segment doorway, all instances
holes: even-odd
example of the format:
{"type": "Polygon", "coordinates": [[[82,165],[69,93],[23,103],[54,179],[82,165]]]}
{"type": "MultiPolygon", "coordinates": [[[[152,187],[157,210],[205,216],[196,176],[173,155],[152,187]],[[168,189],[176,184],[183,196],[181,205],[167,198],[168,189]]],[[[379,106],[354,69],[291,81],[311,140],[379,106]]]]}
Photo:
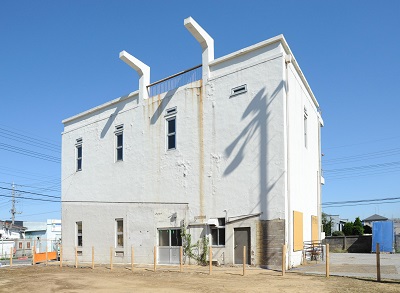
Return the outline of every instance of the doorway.
{"type": "Polygon", "coordinates": [[[246,264],[250,264],[250,229],[251,228],[248,227],[244,228],[234,228],[234,263],[237,264],[243,264],[243,247],[246,246],[246,264]]]}

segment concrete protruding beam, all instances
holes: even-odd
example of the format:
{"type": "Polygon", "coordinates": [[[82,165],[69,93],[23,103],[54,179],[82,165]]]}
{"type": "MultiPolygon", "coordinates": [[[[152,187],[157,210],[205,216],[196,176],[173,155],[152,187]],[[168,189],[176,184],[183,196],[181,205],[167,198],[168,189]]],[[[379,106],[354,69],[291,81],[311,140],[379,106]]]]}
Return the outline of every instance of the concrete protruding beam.
{"type": "Polygon", "coordinates": [[[139,98],[142,99],[146,99],[149,97],[148,94],[147,87],[150,83],[150,67],[145,64],[125,51],[121,51],[119,55],[119,58],[131,67],[138,73],[139,77],[139,98]]]}
{"type": "Polygon", "coordinates": [[[209,77],[209,63],[214,60],[214,40],[192,17],[189,17],[184,20],[184,25],[200,44],[202,48],[202,57],[203,75],[203,79],[209,77]]]}

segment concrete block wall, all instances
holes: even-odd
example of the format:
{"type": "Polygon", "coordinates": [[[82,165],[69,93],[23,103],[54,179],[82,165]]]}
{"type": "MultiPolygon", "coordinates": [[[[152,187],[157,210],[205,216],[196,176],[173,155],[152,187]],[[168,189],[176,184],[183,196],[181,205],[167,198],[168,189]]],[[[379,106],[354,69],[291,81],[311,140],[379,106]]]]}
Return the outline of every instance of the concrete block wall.
{"type": "Polygon", "coordinates": [[[274,220],[262,220],[258,222],[257,226],[256,237],[258,250],[257,251],[257,263],[262,266],[266,266],[273,269],[281,267],[282,253],[282,247],[285,242],[285,220],[281,219],[276,219],[274,220]]]}

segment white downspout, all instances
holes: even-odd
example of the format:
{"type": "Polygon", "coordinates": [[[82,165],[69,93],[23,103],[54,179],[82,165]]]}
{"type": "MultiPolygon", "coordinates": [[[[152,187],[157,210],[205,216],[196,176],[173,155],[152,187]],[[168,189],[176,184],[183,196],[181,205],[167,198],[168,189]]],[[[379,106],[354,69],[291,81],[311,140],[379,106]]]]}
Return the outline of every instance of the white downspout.
{"type": "Polygon", "coordinates": [[[150,83],[150,67],[145,64],[125,51],[121,51],[119,55],[119,58],[131,67],[138,73],[139,77],[139,99],[147,99],[149,98],[149,94],[147,88],[147,87],[150,83]]]}
{"type": "Polygon", "coordinates": [[[292,223],[292,215],[290,201],[290,154],[289,139],[290,135],[289,128],[289,86],[288,71],[288,67],[292,60],[292,55],[285,55],[285,62],[286,84],[286,138],[287,142],[286,147],[287,147],[286,151],[287,155],[286,159],[287,163],[286,181],[287,183],[287,204],[288,228],[287,251],[287,268],[291,266],[292,239],[292,235],[291,230],[292,226],[291,221],[292,223]]]}

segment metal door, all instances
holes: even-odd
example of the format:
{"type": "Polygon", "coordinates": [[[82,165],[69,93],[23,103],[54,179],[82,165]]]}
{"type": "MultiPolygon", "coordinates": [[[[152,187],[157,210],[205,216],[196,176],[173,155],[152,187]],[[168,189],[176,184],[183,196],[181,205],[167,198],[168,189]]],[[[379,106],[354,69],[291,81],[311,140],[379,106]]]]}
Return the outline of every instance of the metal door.
{"type": "Polygon", "coordinates": [[[243,264],[243,247],[246,246],[246,263],[250,265],[250,228],[235,228],[234,231],[234,263],[237,264],[243,264]]]}

